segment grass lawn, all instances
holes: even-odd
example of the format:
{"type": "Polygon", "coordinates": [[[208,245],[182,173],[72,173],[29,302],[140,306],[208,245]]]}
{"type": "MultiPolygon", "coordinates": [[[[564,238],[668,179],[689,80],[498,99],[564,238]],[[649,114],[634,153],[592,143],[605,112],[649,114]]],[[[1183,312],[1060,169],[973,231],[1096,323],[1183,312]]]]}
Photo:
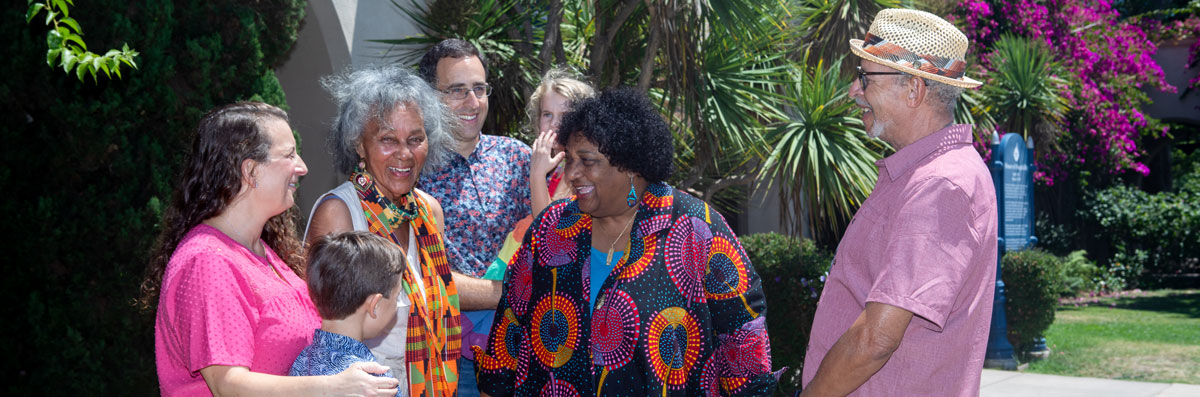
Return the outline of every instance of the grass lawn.
{"type": "Polygon", "coordinates": [[[1027,371],[1037,373],[1128,380],[1200,384],[1200,290],[1162,290],[1130,294],[1122,297],[1100,298],[1083,303],[1062,305],[1057,311],[1055,321],[1045,335],[1052,354],[1048,359],[1031,363],[1027,371]]]}

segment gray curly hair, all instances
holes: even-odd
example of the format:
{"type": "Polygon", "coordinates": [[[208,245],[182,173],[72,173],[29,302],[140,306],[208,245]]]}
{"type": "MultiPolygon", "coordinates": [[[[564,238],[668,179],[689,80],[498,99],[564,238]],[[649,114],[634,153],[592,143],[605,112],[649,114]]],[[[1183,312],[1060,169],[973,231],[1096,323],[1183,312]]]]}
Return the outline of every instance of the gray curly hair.
{"type": "Polygon", "coordinates": [[[349,174],[361,160],[356,150],[366,126],[372,119],[386,126],[386,119],[398,104],[416,104],[422,115],[429,150],[422,172],[440,168],[449,160],[451,138],[449,134],[455,123],[452,112],[441,102],[438,94],[426,82],[411,71],[396,65],[375,65],[323,78],[321,84],[334,98],[338,107],[338,113],[333,122],[327,143],[333,157],[335,170],[343,174],[349,174]]]}

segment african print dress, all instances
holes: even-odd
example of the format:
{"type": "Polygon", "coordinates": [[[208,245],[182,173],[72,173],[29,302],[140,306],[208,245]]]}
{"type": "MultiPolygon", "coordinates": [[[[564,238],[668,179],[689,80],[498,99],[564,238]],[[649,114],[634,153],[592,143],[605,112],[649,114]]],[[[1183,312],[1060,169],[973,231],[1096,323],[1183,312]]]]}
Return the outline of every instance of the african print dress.
{"type": "Polygon", "coordinates": [[[642,196],[627,256],[619,261],[603,284],[596,302],[590,302],[591,216],[581,213],[573,198],[556,202],[535,219],[508,271],[486,352],[476,348],[480,390],[493,396],[576,395],[642,396],[653,395],[766,395],[774,390],[776,378],[770,369],[769,341],[765,324],[766,306],[759,279],[724,219],[704,202],[661,183],[650,185],[642,196]]]}

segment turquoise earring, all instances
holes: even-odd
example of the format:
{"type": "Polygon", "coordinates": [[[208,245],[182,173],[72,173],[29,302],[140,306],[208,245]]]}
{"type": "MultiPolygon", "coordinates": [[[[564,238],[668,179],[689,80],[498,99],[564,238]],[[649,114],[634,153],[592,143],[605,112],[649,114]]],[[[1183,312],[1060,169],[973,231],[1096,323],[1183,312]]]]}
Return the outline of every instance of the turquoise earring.
{"type": "Polygon", "coordinates": [[[627,206],[631,207],[635,206],[637,202],[637,198],[636,193],[633,182],[633,177],[634,176],[630,175],[630,182],[631,186],[626,198],[627,202],[627,206]]]}

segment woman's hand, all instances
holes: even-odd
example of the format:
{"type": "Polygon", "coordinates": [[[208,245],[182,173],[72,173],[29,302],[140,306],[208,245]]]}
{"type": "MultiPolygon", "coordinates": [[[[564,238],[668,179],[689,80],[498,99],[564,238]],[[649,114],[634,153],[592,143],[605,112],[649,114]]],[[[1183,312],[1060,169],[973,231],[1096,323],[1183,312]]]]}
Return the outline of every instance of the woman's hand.
{"type": "Polygon", "coordinates": [[[548,174],[554,170],[565,155],[561,150],[557,155],[553,154],[557,134],[555,130],[548,130],[541,133],[534,143],[532,150],[530,169],[531,180],[534,178],[540,178],[545,179],[548,174]]]}
{"type": "Polygon", "coordinates": [[[397,391],[398,379],[372,376],[371,373],[384,374],[389,368],[373,362],[357,362],[339,374],[327,376],[282,376],[253,372],[243,366],[212,365],[199,370],[214,396],[239,395],[268,396],[365,396],[394,396],[397,391]]]}
{"type": "Polygon", "coordinates": [[[394,396],[397,392],[399,381],[393,378],[385,377],[378,377],[371,374],[384,374],[389,368],[378,363],[372,362],[357,362],[337,375],[332,375],[329,379],[329,390],[334,395],[381,396],[394,396]]]}

